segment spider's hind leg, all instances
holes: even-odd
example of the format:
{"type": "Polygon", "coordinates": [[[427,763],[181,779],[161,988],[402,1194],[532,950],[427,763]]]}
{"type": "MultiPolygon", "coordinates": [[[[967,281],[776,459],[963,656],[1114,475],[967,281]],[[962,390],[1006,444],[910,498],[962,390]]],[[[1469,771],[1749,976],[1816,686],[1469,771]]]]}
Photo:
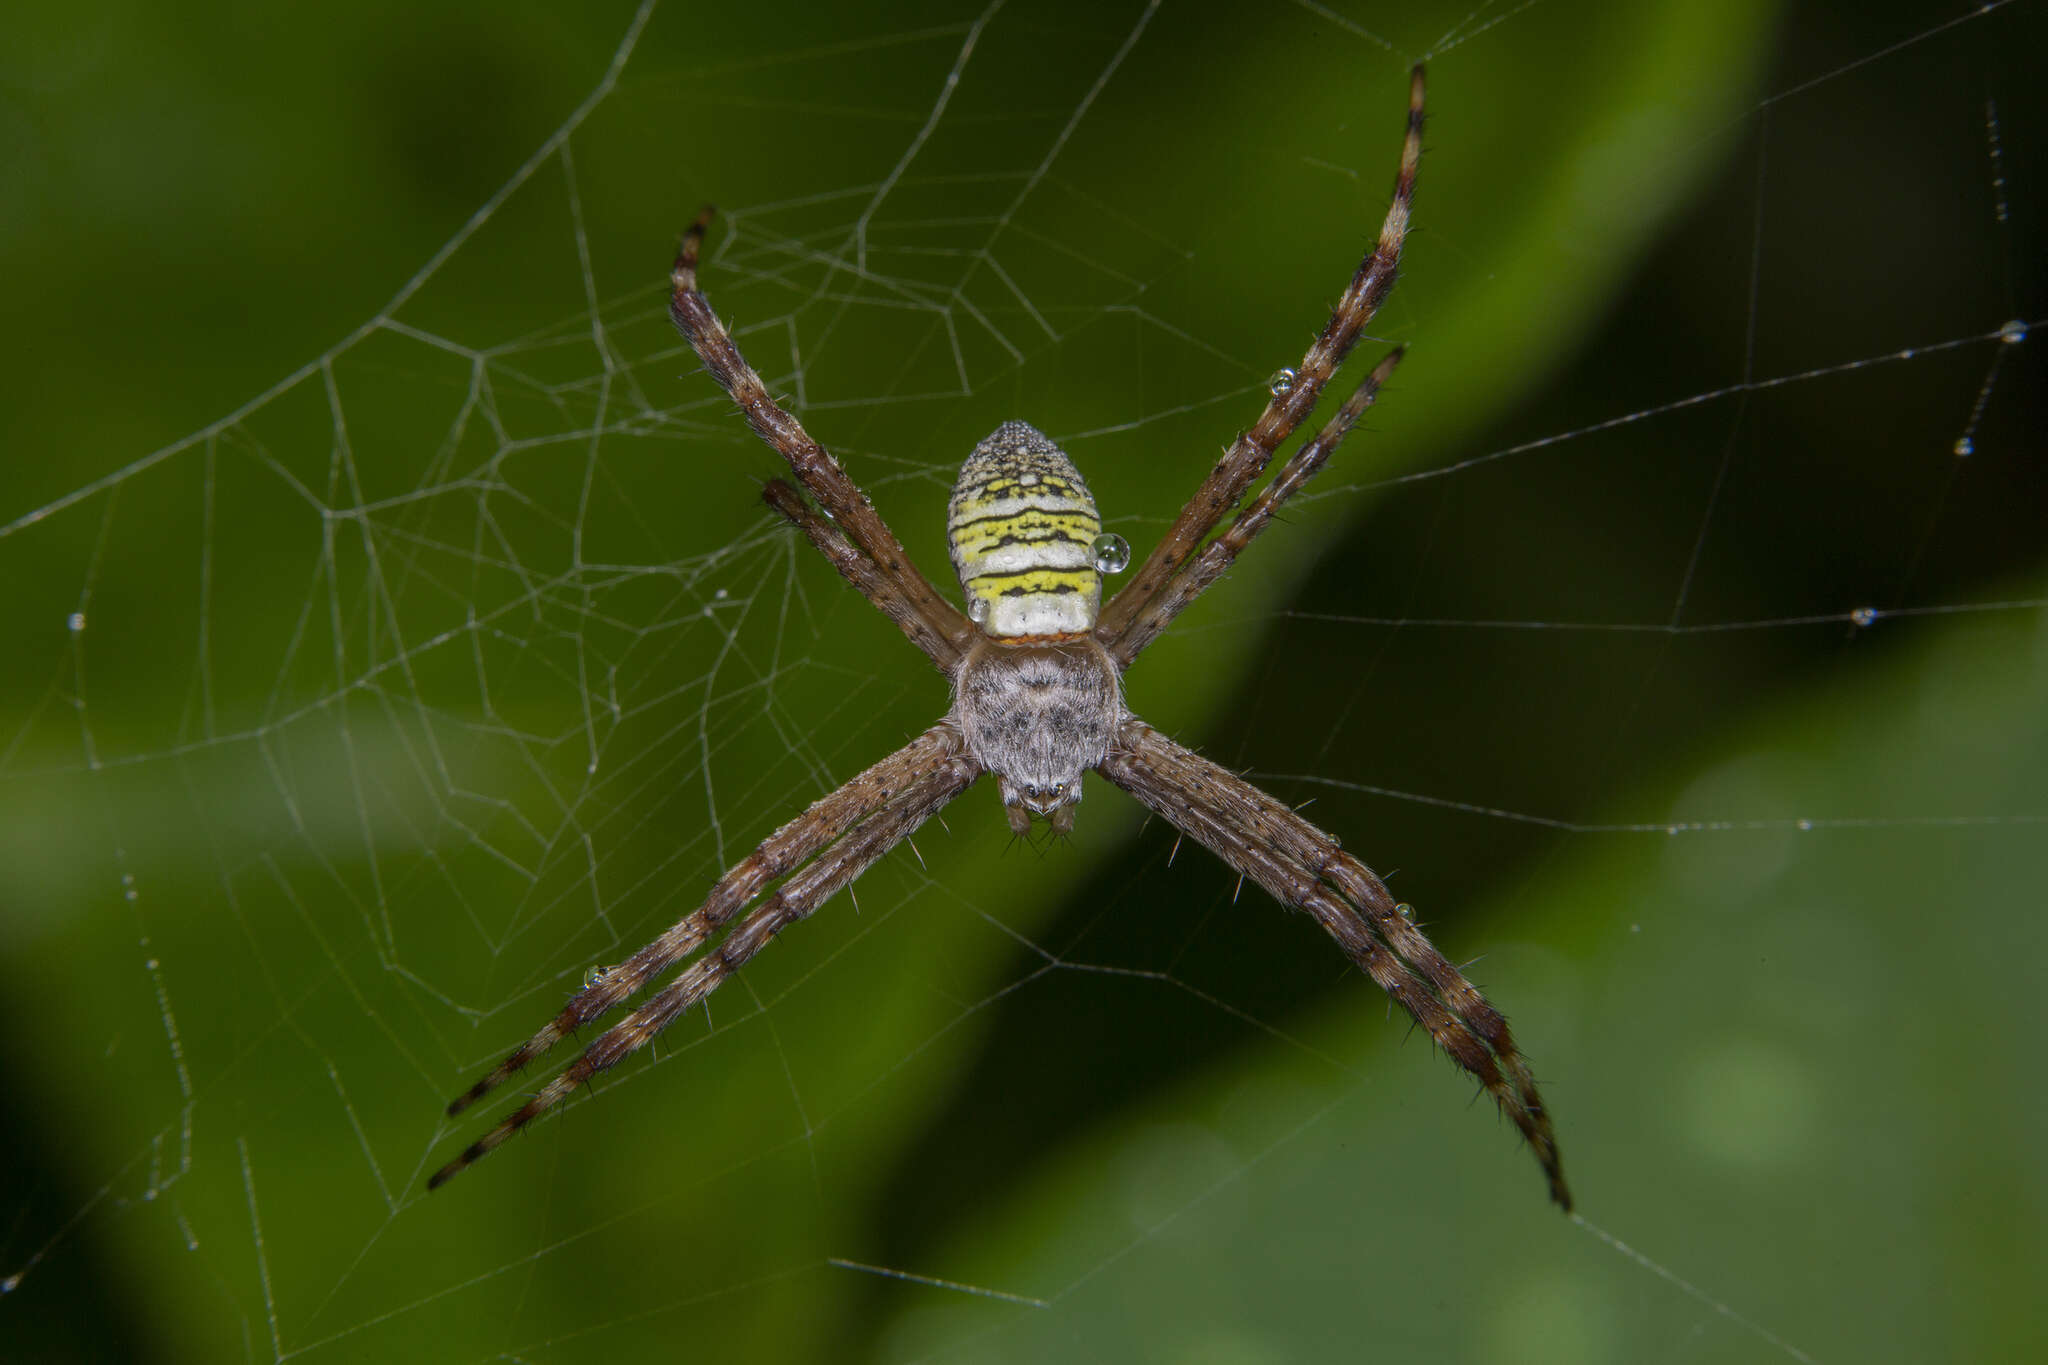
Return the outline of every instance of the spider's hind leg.
{"type": "Polygon", "coordinates": [[[843,538],[864,557],[874,578],[889,582],[893,596],[902,599],[927,628],[946,641],[963,641],[972,633],[972,625],[960,610],[939,596],[907,556],[899,540],[835,458],[806,431],[800,421],[773,398],[761,376],[751,366],[699,287],[698,268],[705,234],[714,212],[708,205],[686,230],[672,266],[671,320],[711,376],[737,404],[754,434],[783,458],[798,483],[813,497],[843,532],[843,538]]]}
{"type": "Polygon", "coordinates": [[[883,613],[949,677],[957,666],[962,651],[948,634],[945,622],[935,622],[903,591],[898,581],[881,572],[834,524],[805,502],[795,488],[781,479],[771,479],[763,488],[763,501],[790,522],[831,562],[840,575],[883,613]]]}
{"type": "Polygon", "coordinates": [[[1160,542],[1104,608],[1096,624],[1096,637],[1117,648],[1125,663],[1137,652],[1124,641],[1134,622],[1182,570],[1187,561],[1265,469],[1279,447],[1310,414],[1319,397],[1393,288],[1411,216],[1422,145],[1425,85],[1423,66],[1411,68],[1406,128],[1392,198],[1375,242],[1361,261],[1322,331],[1298,364],[1292,383],[1272,389],[1272,397],[1254,427],[1240,434],[1197,489],[1160,542]]]}

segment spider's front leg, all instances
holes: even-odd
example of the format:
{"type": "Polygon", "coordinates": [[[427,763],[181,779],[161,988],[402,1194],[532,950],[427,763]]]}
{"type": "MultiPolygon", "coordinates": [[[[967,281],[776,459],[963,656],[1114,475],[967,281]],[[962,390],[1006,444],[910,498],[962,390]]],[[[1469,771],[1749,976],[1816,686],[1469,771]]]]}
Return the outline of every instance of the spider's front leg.
{"type": "Polygon", "coordinates": [[[693,1003],[710,992],[783,927],[811,913],[973,781],[982,769],[966,754],[957,727],[944,721],[822,799],[780,829],[717,882],[703,905],[578,994],[560,1014],[448,1107],[449,1115],[457,1115],[551,1049],[572,1030],[618,1007],[660,973],[694,954],[779,877],[788,879],[707,954],[596,1041],[564,1072],[430,1179],[429,1188],[437,1188],[573,1092],[574,1088],[644,1045],[693,1003]]]}
{"type": "Polygon", "coordinates": [[[1327,834],[1257,787],[1130,718],[1098,770],[1144,805],[1205,846],[1282,903],[1312,915],[1357,965],[1420,1023],[1448,1056],[1478,1080],[1527,1140],[1547,1178],[1552,1199],[1568,1212],[1572,1206],[1549,1113],[1504,1018],[1404,914],[1379,878],[1327,834]]]}

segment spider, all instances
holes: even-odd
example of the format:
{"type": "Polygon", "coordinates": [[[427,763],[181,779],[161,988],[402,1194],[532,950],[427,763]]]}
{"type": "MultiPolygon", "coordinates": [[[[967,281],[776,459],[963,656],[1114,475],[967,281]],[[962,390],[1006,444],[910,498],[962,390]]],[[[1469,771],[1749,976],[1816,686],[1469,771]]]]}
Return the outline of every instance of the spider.
{"type": "Polygon", "coordinates": [[[1332,454],[1402,358],[1399,347],[1384,357],[1322,429],[1296,452],[1220,534],[1210,537],[1308,413],[1392,288],[1410,215],[1421,148],[1425,75],[1412,69],[1406,132],[1392,200],[1378,236],[1297,370],[1279,374],[1261,419],[1228,448],[1130,581],[1105,606],[1100,574],[1122,568],[1129,549],[1102,531],[1095,502],[1070,458],[1028,423],[1004,422],[966,458],[948,506],[948,537],[967,610],[939,596],[841,465],[768,392],[698,288],[698,258],[713,209],[705,208],[685,233],[672,269],[672,319],[697,356],[817,506],[780,478],[767,483],[763,497],[952,681],[953,707],[937,724],[782,826],[713,885],[702,905],[616,967],[594,974],[555,1018],[447,1107],[456,1116],[588,1023],[620,1006],[669,969],[695,956],[677,975],[594,1041],[576,1060],[430,1178],[429,1189],[444,1184],[596,1076],[640,1049],[725,981],[779,932],[811,914],[986,773],[992,774],[1011,829],[1022,837],[1042,818],[1057,835],[1071,831],[1085,773],[1095,771],[1288,906],[1311,914],[1349,957],[1483,1086],[1532,1147],[1556,1204],[1571,1208],[1550,1118],[1504,1018],[1431,943],[1373,872],[1283,802],[1154,730],[1124,707],[1120,678],[1135,657],[1220,576],[1332,454]]]}

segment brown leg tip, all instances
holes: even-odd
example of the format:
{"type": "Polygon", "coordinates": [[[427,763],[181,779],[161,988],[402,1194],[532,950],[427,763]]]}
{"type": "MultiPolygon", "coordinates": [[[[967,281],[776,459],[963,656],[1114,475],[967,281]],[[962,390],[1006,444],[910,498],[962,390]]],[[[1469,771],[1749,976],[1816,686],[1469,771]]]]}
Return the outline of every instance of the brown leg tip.
{"type": "Polygon", "coordinates": [[[672,284],[679,291],[695,289],[695,276],[702,242],[709,225],[716,213],[715,205],[706,204],[698,213],[683,233],[672,270],[672,284]]]}
{"type": "Polygon", "coordinates": [[[767,481],[762,490],[763,500],[774,510],[793,524],[802,525],[806,509],[800,496],[792,486],[783,480],[776,478],[767,481]]]}

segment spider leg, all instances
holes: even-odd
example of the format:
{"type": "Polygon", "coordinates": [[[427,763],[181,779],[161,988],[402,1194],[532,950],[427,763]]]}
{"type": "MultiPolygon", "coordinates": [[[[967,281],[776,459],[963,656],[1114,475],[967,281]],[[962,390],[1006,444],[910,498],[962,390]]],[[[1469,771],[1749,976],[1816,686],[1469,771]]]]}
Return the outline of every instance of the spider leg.
{"type": "Polygon", "coordinates": [[[1126,666],[1226,571],[1251,540],[1269,525],[1278,509],[1319,471],[1372,402],[1405,352],[1398,346],[1380,361],[1333,418],[1309,442],[1299,448],[1254,500],[1244,507],[1223,535],[1209,542],[1160,592],[1148,600],[1110,651],[1120,666],[1126,666]]]}
{"type": "Polygon", "coordinates": [[[430,1191],[447,1182],[592,1079],[651,1042],[663,1029],[714,991],[783,929],[806,917],[858,877],[970,784],[982,771],[972,758],[958,751],[928,771],[917,775],[830,849],[790,877],[776,892],[740,921],[721,942],[612,1027],[520,1107],[440,1169],[427,1181],[430,1191]]]}
{"type": "Polygon", "coordinates": [[[737,403],[756,436],[783,456],[798,482],[842,529],[850,542],[872,561],[879,576],[895,585],[896,595],[922,618],[930,632],[948,641],[964,642],[974,630],[964,613],[940,596],[909,559],[896,537],[834,457],[809,435],[798,420],[775,402],[757,372],[752,369],[698,287],[697,268],[704,235],[715,210],[707,205],[685,232],[672,269],[671,319],[715,380],[737,403]]]}
{"type": "Polygon", "coordinates": [[[1134,718],[1126,722],[1099,772],[1267,890],[1276,900],[1311,914],[1364,972],[1413,1016],[1456,1063],[1477,1078],[1527,1140],[1547,1177],[1551,1198],[1568,1212],[1571,1207],[1551,1120],[1526,1061],[1515,1045],[1505,1019],[1403,914],[1380,879],[1324,832],[1248,782],[1171,741],[1134,718]]]}
{"type": "Polygon", "coordinates": [[[1374,247],[1364,257],[1321,333],[1303,357],[1293,383],[1274,394],[1252,431],[1241,434],[1216,464],[1144,563],[1102,612],[1095,628],[1098,640],[1114,647],[1143,608],[1172,580],[1182,564],[1236,503],[1269,463],[1275,451],[1312,411],[1321,393],[1392,289],[1411,213],[1421,149],[1425,73],[1419,63],[1412,69],[1407,128],[1392,199],[1374,247]]]}
{"type": "Polygon", "coordinates": [[[917,775],[965,751],[960,735],[951,724],[942,722],[819,800],[774,833],[715,883],[701,906],[579,992],[558,1015],[446,1108],[450,1116],[458,1115],[553,1048],[565,1036],[622,1004],[651,980],[696,951],[711,934],[759,896],[768,884],[790,873],[905,789],[917,775]]]}
{"type": "Polygon", "coordinates": [[[763,500],[804,533],[813,545],[829,560],[845,580],[877,606],[944,673],[951,677],[962,654],[958,646],[935,628],[900,591],[895,581],[882,574],[873,561],[861,554],[838,528],[808,505],[794,487],[778,478],[764,485],[763,500]]]}

